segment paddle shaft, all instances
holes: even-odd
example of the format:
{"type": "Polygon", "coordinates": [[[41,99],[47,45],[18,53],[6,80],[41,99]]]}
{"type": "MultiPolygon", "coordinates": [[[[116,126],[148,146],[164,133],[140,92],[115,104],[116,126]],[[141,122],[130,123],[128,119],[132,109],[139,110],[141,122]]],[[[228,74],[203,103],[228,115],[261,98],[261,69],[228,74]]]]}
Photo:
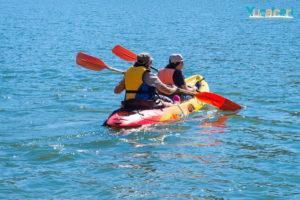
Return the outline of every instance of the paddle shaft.
{"type": "Polygon", "coordinates": [[[196,96],[196,93],[191,91],[179,88],[177,88],[177,92],[178,90],[181,94],[182,93],[194,96],[195,94],[196,96]]]}
{"type": "MultiPolygon", "coordinates": [[[[196,93],[186,90],[179,88],[177,88],[177,92],[178,91],[181,93],[190,95],[194,96],[196,93]]],[[[121,70],[107,66],[107,69],[111,70],[115,72],[124,74],[125,72],[121,70]]]]}
{"type": "Polygon", "coordinates": [[[125,72],[121,70],[108,66],[106,66],[107,69],[118,73],[124,74],[125,72]]]}
{"type": "MultiPolygon", "coordinates": [[[[88,69],[96,71],[100,71],[104,69],[107,69],[113,71],[117,73],[124,74],[125,72],[119,69],[114,68],[109,66],[100,59],[96,57],[92,56],[82,52],[79,52],[76,57],[76,60],[77,64],[88,69]]],[[[178,88],[177,91],[179,91],[186,94],[194,95],[194,93],[178,88]]]]}

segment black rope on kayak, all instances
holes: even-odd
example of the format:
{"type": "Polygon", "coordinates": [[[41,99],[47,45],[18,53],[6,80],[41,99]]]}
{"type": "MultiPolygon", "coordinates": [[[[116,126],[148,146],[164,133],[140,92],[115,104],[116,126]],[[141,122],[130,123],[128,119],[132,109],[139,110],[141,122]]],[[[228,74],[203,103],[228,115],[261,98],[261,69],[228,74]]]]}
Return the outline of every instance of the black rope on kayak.
{"type": "Polygon", "coordinates": [[[204,80],[206,79],[204,78],[203,76],[201,80],[199,80],[200,83],[204,80]]]}
{"type": "Polygon", "coordinates": [[[139,112],[143,110],[136,110],[137,114],[142,115],[140,116],[144,116],[145,115],[139,112]]]}

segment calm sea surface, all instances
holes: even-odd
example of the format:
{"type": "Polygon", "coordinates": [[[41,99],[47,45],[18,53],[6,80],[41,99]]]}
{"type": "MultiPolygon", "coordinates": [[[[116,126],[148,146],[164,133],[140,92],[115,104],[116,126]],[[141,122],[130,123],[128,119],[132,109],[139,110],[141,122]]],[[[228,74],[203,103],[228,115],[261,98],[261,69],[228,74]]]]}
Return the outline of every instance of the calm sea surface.
{"type": "Polygon", "coordinates": [[[42,1],[0,0],[0,199],[224,199],[300,199],[300,191],[300,10],[299,1],[243,1],[177,0],[173,1],[119,0],[104,1],[100,0],[46,0],[42,1]],[[173,52],[181,53],[185,59],[185,75],[203,74],[213,91],[247,107],[236,115],[227,115],[209,107],[179,122],[138,129],[117,131],[101,126],[109,114],[120,105],[123,95],[113,95],[113,88],[122,77],[107,70],[96,72],[79,67],[75,63],[76,52],[83,51],[99,57],[112,66],[124,70],[131,65],[112,55],[111,50],[116,44],[121,44],[135,52],[147,51],[153,54],[155,67],[159,68],[167,64],[168,56],[173,52]],[[294,7],[294,20],[255,20],[248,18],[247,6],[259,8],[294,7]]]}

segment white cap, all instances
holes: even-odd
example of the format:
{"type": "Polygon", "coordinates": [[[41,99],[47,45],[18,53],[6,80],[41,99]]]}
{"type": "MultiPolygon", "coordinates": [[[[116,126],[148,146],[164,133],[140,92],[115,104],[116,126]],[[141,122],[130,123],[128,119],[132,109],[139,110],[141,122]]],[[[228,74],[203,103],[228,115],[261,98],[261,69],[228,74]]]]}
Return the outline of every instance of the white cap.
{"type": "Polygon", "coordinates": [[[181,54],[172,54],[169,58],[170,63],[178,63],[183,61],[183,58],[181,54]]]}

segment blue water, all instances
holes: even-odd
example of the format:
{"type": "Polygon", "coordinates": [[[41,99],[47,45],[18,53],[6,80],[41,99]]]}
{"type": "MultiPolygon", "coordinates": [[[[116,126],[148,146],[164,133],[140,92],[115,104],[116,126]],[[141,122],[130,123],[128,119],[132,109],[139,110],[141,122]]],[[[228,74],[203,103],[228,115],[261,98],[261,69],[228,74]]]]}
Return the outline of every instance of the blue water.
{"type": "Polygon", "coordinates": [[[12,0],[8,1],[0,0],[0,173],[0,199],[223,199],[300,199],[300,42],[299,3],[295,1],[210,1],[184,0],[168,1],[158,0],[154,1],[138,0],[127,1],[115,0],[107,1],[95,0],[37,1],[12,0]],[[135,52],[149,51],[155,59],[154,64],[157,68],[164,66],[170,54],[176,52],[185,56],[185,75],[203,74],[213,91],[247,107],[236,115],[226,115],[210,107],[179,122],[131,130],[112,130],[101,126],[106,117],[120,105],[123,95],[113,95],[113,88],[122,77],[107,70],[96,73],[75,65],[75,53],[82,51],[99,57],[112,66],[124,70],[130,65],[111,54],[111,50],[115,44],[121,44],[135,52]],[[248,18],[247,6],[262,7],[294,7],[294,20],[254,20],[248,18]]]}

